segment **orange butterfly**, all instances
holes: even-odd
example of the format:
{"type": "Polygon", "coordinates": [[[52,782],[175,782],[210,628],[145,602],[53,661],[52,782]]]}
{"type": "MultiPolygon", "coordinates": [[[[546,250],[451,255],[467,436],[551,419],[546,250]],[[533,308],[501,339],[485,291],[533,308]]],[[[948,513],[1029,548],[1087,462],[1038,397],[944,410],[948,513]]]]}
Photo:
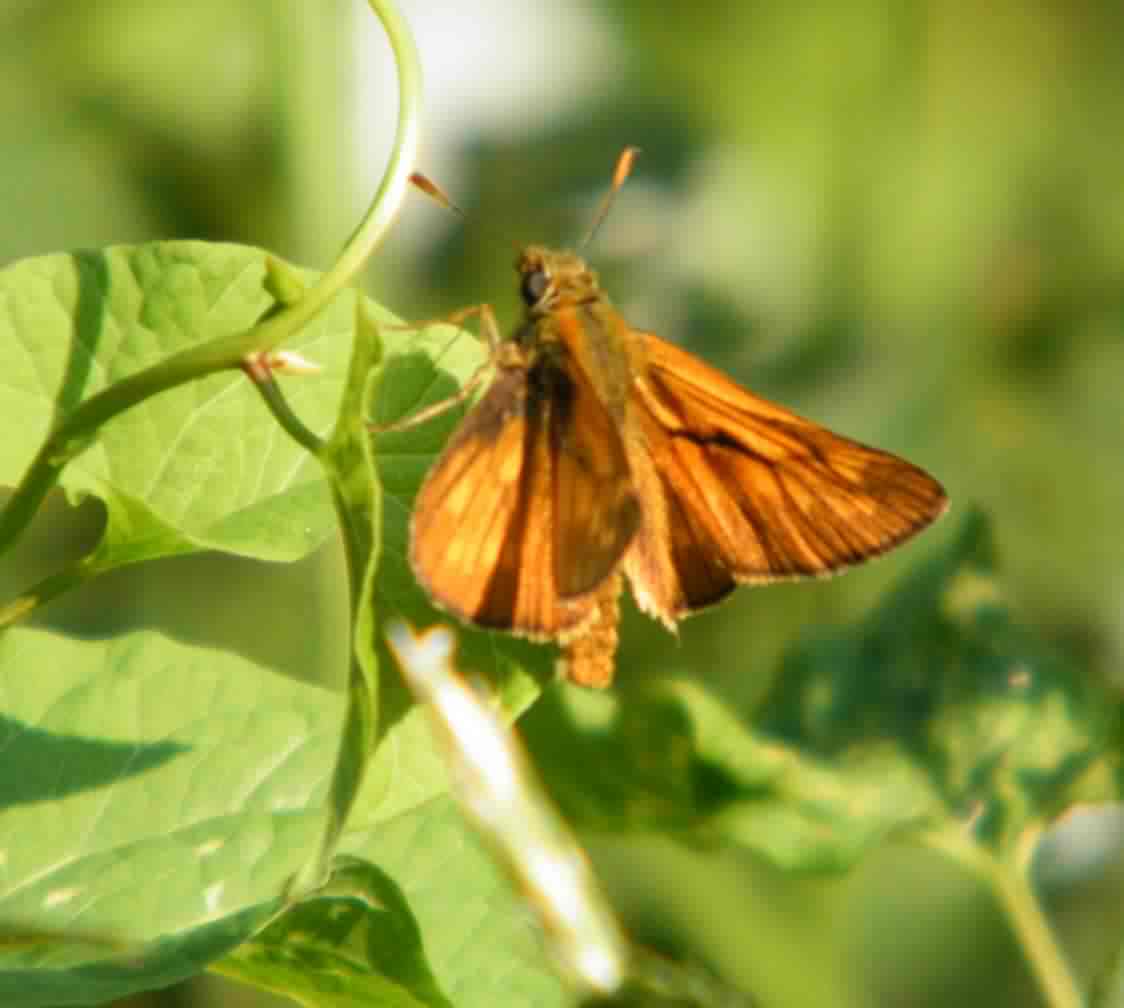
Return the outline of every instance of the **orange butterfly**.
{"type": "MultiPolygon", "coordinates": [[[[493,379],[479,402],[473,406],[420,487],[411,522],[410,560],[418,579],[436,603],[466,623],[563,644],[566,674],[577,683],[601,687],[612,680],[622,573],[641,608],[673,630],[678,620],[725,597],[737,585],[825,575],[878,555],[906,541],[940,515],[948,503],[941,485],[923,470],[895,456],[842,437],[750,393],[695,356],[647,332],[635,330],[616,312],[585,262],[573,253],[531,246],[516,261],[526,314],[512,336],[500,340],[490,308],[477,308],[492,346],[493,379]]],[[[622,154],[610,197],[626,176],[634,150],[622,154]]],[[[395,428],[426,419],[446,406],[438,403],[395,428]]]]}

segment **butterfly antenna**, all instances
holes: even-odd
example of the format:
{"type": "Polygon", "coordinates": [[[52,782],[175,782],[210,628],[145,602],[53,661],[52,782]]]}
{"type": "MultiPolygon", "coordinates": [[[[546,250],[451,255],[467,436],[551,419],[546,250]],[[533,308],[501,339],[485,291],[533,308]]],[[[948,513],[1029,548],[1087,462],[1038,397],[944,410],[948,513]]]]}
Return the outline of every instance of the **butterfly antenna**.
{"type": "Polygon", "coordinates": [[[444,208],[451,210],[463,218],[467,218],[466,213],[454,203],[446,193],[434,182],[423,174],[414,171],[409,178],[409,182],[444,208]]]}
{"type": "Polygon", "coordinates": [[[617,159],[610,186],[601,201],[588,231],[578,248],[584,248],[593,240],[612,206],[615,197],[631,173],[636,157],[640,152],[640,148],[635,146],[629,146],[624,148],[617,159]]]}

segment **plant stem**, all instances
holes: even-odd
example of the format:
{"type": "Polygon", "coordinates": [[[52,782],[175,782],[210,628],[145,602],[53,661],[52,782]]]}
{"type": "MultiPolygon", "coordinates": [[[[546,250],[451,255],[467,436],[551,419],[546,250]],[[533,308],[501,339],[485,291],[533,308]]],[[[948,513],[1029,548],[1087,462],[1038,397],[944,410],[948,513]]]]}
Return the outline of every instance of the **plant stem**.
{"type": "Polygon", "coordinates": [[[357,304],[353,355],[335,430],[317,453],[332,491],[347,562],[350,596],[351,652],[347,706],[339,749],[333,770],[325,826],[316,852],[291,879],[284,894],[289,902],[322,885],[330,873],[331,862],[348,817],[360,789],[366,767],[377,740],[378,722],[378,666],[375,650],[375,619],[373,584],[381,547],[381,496],[370,437],[365,422],[371,374],[382,353],[377,327],[367,316],[361,302],[357,304]]]}
{"type": "Polygon", "coordinates": [[[1047,1005],[1053,1008],[1083,1008],[1084,1001],[1074,978],[1025,874],[1010,866],[959,832],[946,832],[928,836],[930,845],[951,856],[958,862],[972,868],[992,889],[1012,928],[1047,1005]]]}
{"type": "Polygon", "coordinates": [[[997,895],[1012,924],[1013,928],[1048,1003],[1055,1008],[1081,1008],[1084,1002],[1052,931],[1025,876],[1017,874],[995,860],[993,878],[997,895]]]}
{"type": "Polygon", "coordinates": [[[93,443],[98,427],[135,405],[163,391],[219,371],[241,367],[245,357],[275,348],[306,325],[352,280],[390,228],[408,190],[409,178],[419,148],[421,103],[420,66],[409,28],[387,0],[368,0],[387,33],[399,72],[398,120],[394,147],[386,171],[370,206],[334,264],[300,300],[242,332],[215,339],[183,351],[125,379],[91,397],[57,422],[0,515],[0,553],[4,552],[26,528],[64,467],[93,443]]]}

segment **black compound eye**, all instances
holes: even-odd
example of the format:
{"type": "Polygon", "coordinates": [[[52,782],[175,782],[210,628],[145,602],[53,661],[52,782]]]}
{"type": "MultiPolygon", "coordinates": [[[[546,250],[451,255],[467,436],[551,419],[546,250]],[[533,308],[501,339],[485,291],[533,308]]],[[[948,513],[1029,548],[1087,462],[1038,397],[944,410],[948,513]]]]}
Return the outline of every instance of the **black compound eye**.
{"type": "Polygon", "coordinates": [[[538,268],[524,275],[521,285],[521,296],[528,307],[532,307],[537,304],[549,288],[549,279],[545,271],[538,268]]]}

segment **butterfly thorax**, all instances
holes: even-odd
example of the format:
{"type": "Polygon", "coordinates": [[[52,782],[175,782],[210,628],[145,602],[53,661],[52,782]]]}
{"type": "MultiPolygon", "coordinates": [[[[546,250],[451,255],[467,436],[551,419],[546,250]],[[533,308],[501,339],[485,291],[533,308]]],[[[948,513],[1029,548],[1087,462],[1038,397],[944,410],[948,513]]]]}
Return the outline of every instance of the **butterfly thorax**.
{"type": "Polygon", "coordinates": [[[582,258],[572,252],[551,250],[541,246],[530,246],[524,249],[516,263],[525,310],[524,320],[514,336],[527,364],[567,370],[577,366],[595,389],[600,399],[618,424],[627,423],[628,401],[636,369],[636,339],[599,285],[597,277],[582,258]]]}

